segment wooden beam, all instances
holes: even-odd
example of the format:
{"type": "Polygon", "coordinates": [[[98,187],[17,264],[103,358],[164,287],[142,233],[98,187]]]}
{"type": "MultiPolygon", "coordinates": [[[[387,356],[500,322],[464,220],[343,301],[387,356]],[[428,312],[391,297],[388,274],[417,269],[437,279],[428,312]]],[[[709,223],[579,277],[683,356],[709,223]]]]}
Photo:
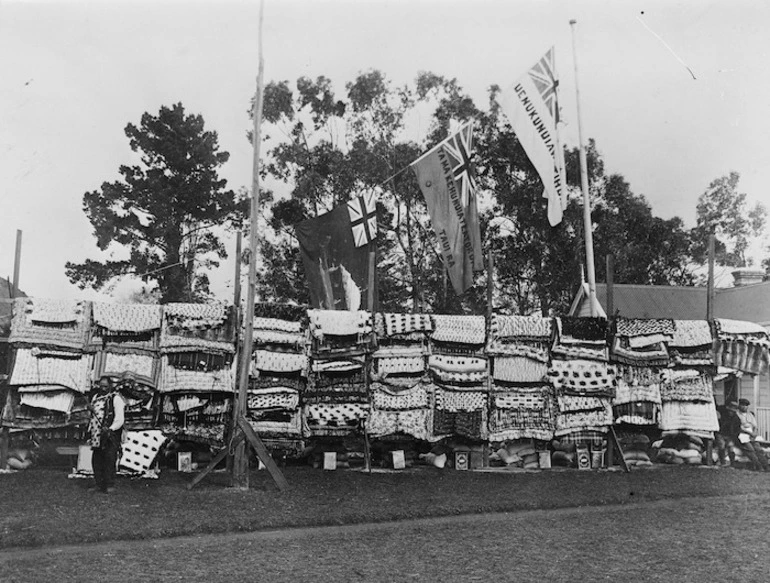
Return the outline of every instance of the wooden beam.
{"type": "MultiPolygon", "coordinates": [[[[19,279],[21,255],[22,231],[17,229],[16,236],[16,240],[14,264],[13,281],[11,292],[11,300],[19,295],[19,279]]],[[[0,469],[5,469],[7,464],[10,438],[10,431],[8,427],[2,427],[0,430],[0,469]]],[[[0,407],[4,406],[7,399],[10,398],[10,389],[6,384],[0,396],[4,393],[4,398],[0,400],[0,407]]],[[[3,422],[0,418],[0,426],[3,422]]],[[[7,349],[4,345],[2,349],[7,349]]]]}
{"type": "Polygon", "coordinates": [[[277,486],[281,490],[285,490],[290,486],[265,446],[254,430],[244,417],[238,418],[238,426],[243,432],[247,440],[254,450],[257,455],[273,478],[277,486]]]}
{"type": "Polygon", "coordinates": [[[714,318],[714,305],[715,293],[714,274],[715,252],[715,238],[714,234],[710,234],[708,242],[708,272],[707,295],[707,300],[706,319],[710,321],[714,318]]]}
{"type": "MultiPolygon", "coordinates": [[[[197,474],[187,486],[188,490],[193,488],[198,483],[207,475],[229,454],[229,447],[225,447],[217,453],[204,470],[197,474]]],[[[241,432],[233,438],[242,442],[244,438],[243,434],[241,432]]]]}
{"type": "Polygon", "coordinates": [[[608,436],[608,451],[613,448],[616,448],[618,455],[619,453],[620,464],[625,472],[630,472],[630,468],[625,460],[624,453],[617,437],[614,426],[610,426],[608,436]]]}
{"type": "Polygon", "coordinates": [[[606,256],[606,283],[607,287],[606,308],[607,306],[606,313],[608,320],[613,318],[615,310],[614,303],[614,257],[611,253],[606,256]]]}
{"type": "MultiPolygon", "coordinates": [[[[244,319],[244,333],[242,349],[241,367],[235,411],[235,418],[237,423],[245,422],[249,369],[253,346],[253,327],[256,280],[256,267],[258,251],[258,220],[260,201],[260,178],[259,173],[263,95],[264,62],[262,49],[264,0],[261,0],[260,4],[258,37],[259,41],[257,87],[253,108],[253,122],[252,145],[253,150],[252,181],[252,189],[250,205],[249,269],[246,308],[244,319]]],[[[235,448],[233,464],[233,486],[245,489],[249,488],[248,457],[244,443],[235,448]]]]}
{"type": "Polygon", "coordinates": [[[488,323],[491,319],[493,311],[494,283],[494,259],[491,246],[491,243],[488,252],[487,279],[487,321],[488,323]]]}
{"type": "Polygon", "coordinates": [[[376,261],[376,248],[369,251],[368,279],[367,286],[367,310],[374,313],[376,309],[375,302],[375,293],[376,261]]]}

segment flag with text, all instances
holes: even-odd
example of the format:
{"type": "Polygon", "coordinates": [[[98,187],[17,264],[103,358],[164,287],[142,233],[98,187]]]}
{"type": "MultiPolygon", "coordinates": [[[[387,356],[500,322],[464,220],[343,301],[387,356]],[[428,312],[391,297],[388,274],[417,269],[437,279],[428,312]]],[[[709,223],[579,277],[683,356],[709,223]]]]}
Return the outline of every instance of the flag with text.
{"type": "Polygon", "coordinates": [[[511,86],[502,92],[501,108],[508,118],[518,139],[539,175],[544,185],[543,197],[548,199],[548,219],[552,227],[561,222],[566,202],[566,189],[563,153],[559,140],[557,125],[559,121],[558,82],[555,67],[554,49],[552,47],[538,62],[511,86]]]}
{"type": "Polygon", "coordinates": [[[473,285],[474,272],[483,270],[483,261],[476,195],[475,179],[472,161],[473,151],[473,122],[468,122],[452,135],[411,164],[428,207],[434,230],[438,238],[442,256],[454,289],[459,296],[473,285]]]}

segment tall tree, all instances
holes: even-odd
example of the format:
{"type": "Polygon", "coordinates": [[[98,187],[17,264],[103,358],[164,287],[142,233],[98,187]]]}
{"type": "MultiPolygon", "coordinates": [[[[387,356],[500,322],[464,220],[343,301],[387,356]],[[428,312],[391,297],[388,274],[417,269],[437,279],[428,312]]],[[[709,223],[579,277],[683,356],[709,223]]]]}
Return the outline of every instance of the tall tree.
{"type": "MultiPolygon", "coordinates": [[[[489,111],[480,111],[455,80],[421,72],[413,86],[393,88],[381,73],[370,70],[347,84],[344,99],[335,98],[328,78],[299,79],[294,92],[287,82],[269,84],[265,94],[268,135],[281,131],[284,138],[269,150],[265,174],[288,186],[291,195],[274,203],[269,221],[277,236],[264,240],[265,287],[273,299],[277,290],[298,296],[306,293],[290,225],[331,209],[368,187],[380,193],[379,213],[381,261],[378,268],[382,309],[413,309],[447,313],[484,311],[485,289],[479,284],[458,298],[447,285],[423,198],[408,164],[448,135],[450,121],[476,120],[476,175],[486,209],[482,217],[482,238],[495,257],[496,308],[518,313],[565,313],[580,282],[580,265],[584,263],[582,203],[577,149],[567,153],[567,180],[572,190],[562,224],[552,228],[548,222],[542,183],[498,105],[498,87],[490,87],[489,111]],[[425,110],[431,113],[422,146],[402,138],[410,114],[425,119],[425,110]]],[[[654,217],[644,197],[634,195],[621,175],[606,176],[600,154],[592,141],[588,151],[596,256],[615,253],[618,282],[647,284],[688,283],[686,235],[678,218],[667,221],[654,217]]],[[[604,261],[598,261],[597,275],[604,277],[604,261]]]]}
{"type": "Polygon", "coordinates": [[[88,259],[81,263],[66,262],[66,273],[70,280],[82,288],[102,289],[110,280],[118,276],[133,275],[158,288],[163,302],[200,300],[209,294],[209,284],[205,269],[217,266],[227,255],[216,228],[240,223],[246,209],[246,200],[226,188],[226,180],[219,177],[218,171],[229,158],[229,154],[219,149],[217,132],[205,130],[203,116],[186,114],[182,103],[162,107],[157,115],[143,114],[139,126],[129,123],[125,129],[131,149],[140,155],[140,164],[119,166],[120,180],[103,183],[100,189],[88,192],[83,196],[83,209],[94,228],[98,249],[110,252],[110,258],[104,261],[88,259]]]}
{"type": "MultiPolygon", "coordinates": [[[[610,254],[614,256],[614,276],[616,282],[656,285],[692,285],[693,278],[687,267],[690,239],[681,219],[677,217],[667,220],[653,216],[651,208],[645,198],[633,193],[627,181],[619,173],[602,177],[592,213],[592,220],[596,227],[594,233],[594,248],[597,259],[601,259],[610,254]]],[[[606,280],[606,262],[598,260],[596,270],[598,280],[606,280]]]]}
{"type": "Polygon", "coordinates": [[[715,234],[716,259],[720,264],[741,267],[747,266],[748,260],[746,252],[753,237],[758,237],[764,229],[767,218],[767,210],[760,202],[749,208],[746,193],[739,192],[738,187],[740,176],[739,172],[731,171],[728,175],[720,177],[711,182],[705,192],[699,197],[696,212],[697,221],[696,226],[691,232],[693,257],[699,262],[705,262],[709,235],[715,234]]]}
{"type": "Polygon", "coordinates": [[[366,71],[345,85],[345,98],[337,99],[329,79],[322,77],[315,79],[300,78],[293,90],[287,80],[266,85],[264,98],[267,148],[265,175],[286,185],[289,195],[276,200],[269,213],[270,236],[262,239],[263,276],[260,280],[260,295],[268,299],[306,299],[302,269],[291,225],[307,218],[316,217],[368,189],[378,193],[379,255],[378,272],[381,309],[391,310],[440,305],[446,309],[461,309],[451,292],[444,293],[439,259],[423,199],[409,165],[430,145],[446,137],[450,119],[467,120],[476,110],[455,80],[428,73],[421,73],[413,86],[394,87],[380,71],[366,71]],[[403,138],[406,120],[418,106],[434,111],[425,147],[403,138]]]}

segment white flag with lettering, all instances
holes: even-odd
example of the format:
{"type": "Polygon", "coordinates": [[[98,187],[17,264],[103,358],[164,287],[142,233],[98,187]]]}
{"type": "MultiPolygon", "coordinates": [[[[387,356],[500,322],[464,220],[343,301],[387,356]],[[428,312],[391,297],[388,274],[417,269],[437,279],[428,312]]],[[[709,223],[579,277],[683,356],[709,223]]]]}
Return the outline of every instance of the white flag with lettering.
{"type": "Polygon", "coordinates": [[[544,197],[548,199],[548,218],[552,227],[558,224],[562,221],[563,210],[566,206],[566,190],[563,155],[557,132],[557,124],[559,120],[559,111],[557,90],[558,86],[554,60],[554,49],[552,48],[536,64],[511,86],[502,92],[501,108],[508,118],[519,140],[538,173],[544,185],[544,197]]]}

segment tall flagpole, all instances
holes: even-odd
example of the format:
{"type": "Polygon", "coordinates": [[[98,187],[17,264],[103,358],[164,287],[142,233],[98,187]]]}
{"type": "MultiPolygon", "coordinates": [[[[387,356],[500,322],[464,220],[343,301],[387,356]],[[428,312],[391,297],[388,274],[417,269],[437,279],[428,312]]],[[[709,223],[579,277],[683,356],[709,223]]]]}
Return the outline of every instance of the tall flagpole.
{"type": "Polygon", "coordinates": [[[574,63],[578,129],[579,139],[579,156],[581,172],[581,182],[583,198],[584,229],[587,273],[589,290],[589,301],[592,317],[596,317],[598,313],[595,276],[591,213],[586,152],[583,137],[581,117],[580,98],[578,83],[578,71],[575,26],[577,22],[573,18],[570,22],[572,30],[573,58],[574,63]]]}
{"type": "MultiPolygon", "coordinates": [[[[263,74],[264,64],[262,42],[264,0],[260,1],[257,90],[253,108],[253,131],[252,135],[253,159],[252,192],[250,208],[249,262],[246,307],[243,323],[244,331],[241,361],[241,371],[235,413],[235,419],[245,416],[250,363],[253,347],[253,325],[255,305],[256,268],[258,241],[258,221],[260,186],[259,180],[260,134],[263,104],[263,74]]],[[[249,488],[248,457],[245,443],[240,441],[235,450],[233,473],[233,486],[245,489],[249,488]]]]}

